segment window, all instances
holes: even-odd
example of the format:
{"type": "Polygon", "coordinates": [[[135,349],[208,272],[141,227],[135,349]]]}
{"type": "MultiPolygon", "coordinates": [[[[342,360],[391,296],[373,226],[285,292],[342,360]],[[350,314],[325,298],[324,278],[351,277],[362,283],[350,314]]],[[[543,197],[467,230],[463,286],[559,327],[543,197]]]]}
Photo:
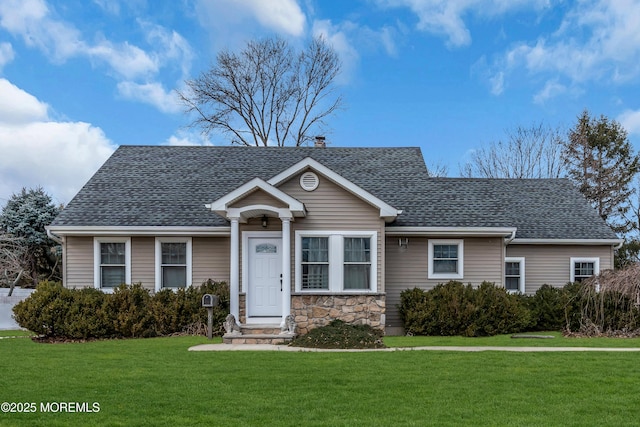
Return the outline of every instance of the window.
{"type": "Polygon", "coordinates": [[[370,238],[364,238],[344,237],[344,276],[343,281],[345,290],[355,290],[353,289],[365,290],[370,289],[371,252],[370,245],[370,238]]]}
{"type": "Polygon", "coordinates": [[[377,247],[377,233],[373,231],[296,231],[296,255],[295,278],[297,291],[361,292],[377,291],[377,265],[376,261],[377,247]]]}
{"type": "Polygon", "coordinates": [[[525,262],[524,258],[507,257],[505,260],[505,287],[508,292],[513,293],[518,293],[516,292],[525,293],[525,282],[524,278],[525,270],[525,262]]]}
{"type": "Polygon", "coordinates": [[[191,285],[192,279],[192,243],[191,238],[156,238],[156,291],[169,288],[170,289],[183,288],[191,285]]]}
{"type": "Polygon", "coordinates": [[[428,279],[459,279],[463,278],[463,255],[464,251],[463,240],[458,239],[454,240],[429,240],[428,253],[428,279]]]}
{"type": "Polygon", "coordinates": [[[328,237],[302,237],[301,243],[302,245],[302,289],[308,290],[311,289],[329,289],[329,264],[328,237]]]}
{"type": "Polygon", "coordinates": [[[599,274],[599,258],[571,258],[571,262],[570,266],[571,270],[570,275],[570,282],[580,282],[589,277],[599,274]]]}
{"type": "Polygon", "coordinates": [[[100,238],[98,237],[94,239],[94,287],[101,290],[110,291],[124,283],[131,284],[131,245],[130,238],[100,238]]]}

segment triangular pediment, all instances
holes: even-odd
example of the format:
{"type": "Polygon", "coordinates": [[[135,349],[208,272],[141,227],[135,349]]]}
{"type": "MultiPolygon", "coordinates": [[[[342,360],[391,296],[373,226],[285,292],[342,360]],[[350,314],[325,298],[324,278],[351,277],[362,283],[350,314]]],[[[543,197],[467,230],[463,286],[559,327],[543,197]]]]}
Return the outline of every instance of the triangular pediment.
{"type": "Polygon", "coordinates": [[[236,216],[243,218],[248,215],[255,215],[258,213],[273,213],[279,216],[300,217],[305,216],[305,209],[303,203],[285,193],[276,187],[259,178],[254,178],[215,201],[205,206],[223,217],[236,216]],[[244,199],[248,199],[258,192],[262,193],[268,200],[263,200],[257,203],[239,203],[244,199]],[[272,201],[278,201],[274,204],[272,201]]]}
{"type": "Polygon", "coordinates": [[[369,204],[380,210],[380,217],[387,222],[392,222],[402,212],[395,208],[359,186],[315,160],[309,157],[307,157],[268,180],[267,183],[274,186],[278,186],[301,172],[308,170],[312,170],[320,174],[345,190],[369,204]]]}

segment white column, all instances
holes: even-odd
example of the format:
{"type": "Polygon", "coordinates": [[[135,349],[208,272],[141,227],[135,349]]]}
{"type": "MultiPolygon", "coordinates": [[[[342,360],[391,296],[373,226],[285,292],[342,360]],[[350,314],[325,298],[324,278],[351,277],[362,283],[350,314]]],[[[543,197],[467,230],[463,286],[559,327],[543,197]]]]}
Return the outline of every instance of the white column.
{"type": "Polygon", "coordinates": [[[281,326],[284,326],[285,317],[290,314],[291,308],[291,245],[290,224],[291,218],[281,218],[282,224],[282,245],[283,249],[282,268],[282,283],[283,287],[282,298],[282,322],[281,326]]]}
{"type": "Polygon", "coordinates": [[[235,317],[237,322],[240,323],[239,312],[239,295],[240,291],[239,284],[239,218],[229,218],[231,225],[230,248],[230,313],[235,317]]]}

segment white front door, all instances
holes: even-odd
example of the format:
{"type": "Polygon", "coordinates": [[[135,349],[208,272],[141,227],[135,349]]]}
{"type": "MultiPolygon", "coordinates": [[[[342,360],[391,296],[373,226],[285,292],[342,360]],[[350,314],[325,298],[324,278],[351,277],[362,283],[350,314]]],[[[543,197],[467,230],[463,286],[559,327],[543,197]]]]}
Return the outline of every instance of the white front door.
{"type": "Polygon", "coordinates": [[[247,316],[252,317],[282,317],[282,238],[271,238],[249,237],[248,242],[248,286],[246,295],[247,299],[247,316]]]}

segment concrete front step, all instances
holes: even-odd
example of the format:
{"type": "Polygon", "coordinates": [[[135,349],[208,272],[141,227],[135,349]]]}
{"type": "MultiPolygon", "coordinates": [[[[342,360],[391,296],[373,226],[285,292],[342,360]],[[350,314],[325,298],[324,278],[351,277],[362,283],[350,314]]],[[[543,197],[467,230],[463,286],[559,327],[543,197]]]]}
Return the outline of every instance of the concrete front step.
{"type": "Polygon", "coordinates": [[[273,344],[275,345],[280,344],[288,344],[295,336],[292,334],[257,334],[243,335],[225,334],[223,337],[223,344],[273,344]]]}
{"type": "Polygon", "coordinates": [[[281,333],[281,329],[279,324],[246,324],[240,326],[240,333],[225,334],[223,337],[223,343],[228,344],[287,344],[296,336],[293,334],[281,333]]]}
{"type": "Polygon", "coordinates": [[[240,330],[243,335],[249,335],[264,334],[277,335],[281,333],[281,328],[279,324],[252,324],[246,325],[247,324],[240,326],[240,330]]]}

